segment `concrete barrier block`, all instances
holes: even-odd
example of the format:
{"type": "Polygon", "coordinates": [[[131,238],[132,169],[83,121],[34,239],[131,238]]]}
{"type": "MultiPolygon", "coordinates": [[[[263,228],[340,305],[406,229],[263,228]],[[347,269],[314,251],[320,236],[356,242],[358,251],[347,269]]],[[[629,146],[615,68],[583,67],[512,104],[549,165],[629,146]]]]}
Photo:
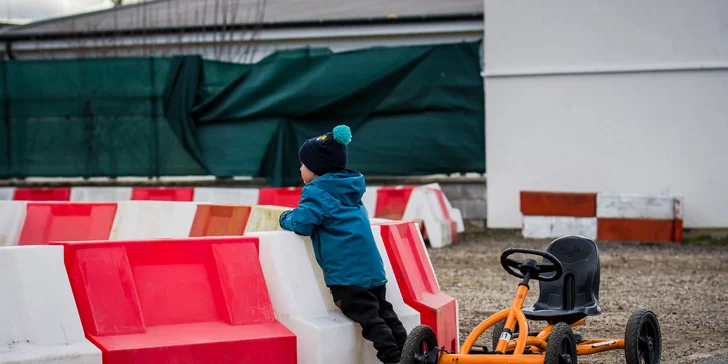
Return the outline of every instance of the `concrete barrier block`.
{"type": "Polygon", "coordinates": [[[609,193],[597,193],[597,217],[601,218],[624,219],[647,219],[670,220],[675,219],[675,197],[667,195],[657,195],[622,193],[609,193]]]}
{"type": "Polygon", "coordinates": [[[586,237],[595,240],[597,237],[597,218],[560,217],[558,216],[524,216],[522,233],[525,238],[534,238],[538,239],[555,238],[561,237],[567,235],[577,235],[586,237]]]}

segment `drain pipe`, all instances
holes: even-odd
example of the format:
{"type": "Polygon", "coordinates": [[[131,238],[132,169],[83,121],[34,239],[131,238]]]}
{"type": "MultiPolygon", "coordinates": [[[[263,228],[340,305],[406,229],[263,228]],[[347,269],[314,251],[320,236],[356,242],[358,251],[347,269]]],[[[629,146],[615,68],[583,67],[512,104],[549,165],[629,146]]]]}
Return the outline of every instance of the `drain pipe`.
{"type": "Polygon", "coordinates": [[[7,56],[10,60],[15,60],[16,58],[16,57],[12,49],[12,41],[9,41],[9,40],[5,42],[5,52],[7,56]]]}

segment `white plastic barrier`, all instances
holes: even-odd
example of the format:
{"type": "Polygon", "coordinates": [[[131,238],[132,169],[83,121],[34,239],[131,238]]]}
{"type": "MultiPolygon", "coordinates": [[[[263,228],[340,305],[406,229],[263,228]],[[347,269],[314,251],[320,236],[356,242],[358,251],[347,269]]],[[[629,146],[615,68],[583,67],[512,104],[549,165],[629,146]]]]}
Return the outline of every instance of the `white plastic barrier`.
{"type": "Polygon", "coordinates": [[[251,232],[273,231],[282,230],[279,224],[279,220],[282,213],[292,209],[287,207],[260,205],[262,206],[252,206],[251,211],[245,230],[246,233],[251,232]]]}
{"type": "Polygon", "coordinates": [[[89,202],[108,202],[127,201],[131,200],[132,192],[132,187],[72,187],[70,201],[89,202]]]}
{"type": "Polygon", "coordinates": [[[0,246],[10,246],[17,245],[23,226],[27,210],[25,201],[0,201],[0,246]]]}
{"type": "Polygon", "coordinates": [[[145,239],[168,238],[179,238],[188,237],[196,211],[197,204],[193,202],[147,201],[128,201],[119,203],[109,240],[145,239]]]}
{"type": "Polygon", "coordinates": [[[456,208],[453,208],[450,212],[451,219],[455,221],[456,222],[457,232],[461,233],[465,231],[464,222],[462,216],[462,214],[460,210],[456,208]]]}
{"type": "Polygon", "coordinates": [[[0,188],[0,200],[6,200],[8,201],[13,200],[15,188],[7,187],[9,188],[0,188]]]}
{"type": "Polygon", "coordinates": [[[631,219],[647,219],[670,220],[675,218],[675,206],[677,197],[665,195],[630,194],[626,193],[597,193],[597,218],[604,218],[631,219]]]}
{"type": "MultiPolygon", "coordinates": [[[[460,209],[453,208],[448,198],[443,194],[445,204],[447,207],[451,218],[456,224],[458,233],[464,232],[464,223],[460,209]]],[[[435,188],[439,190],[442,190],[440,185],[437,183],[433,183],[431,184],[424,185],[420,187],[428,187],[435,188]]]]}
{"type": "Polygon", "coordinates": [[[89,364],[102,363],[102,352],[85,338],[84,333],[64,265],[63,248],[59,246],[25,246],[0,248],[0,296],[0,363],[19,363],[89,364]]]}
{"type": "Polygon", "coordinates": [[[252,206],[258,204],[259,193],[259,189],[245,188],[195,188],[194,195],[194,201],[196,202],[222,204],[239,205],[243,205],[252,206]]]}
{"type": "MultiPolygon", "coordinates": [[[[277,319],[297,336],[298,364],[349,363],[374,364],[379,362],[372,344],[361,337],[361,327],[344,316],[334,303],[330,291],[325,285],[322,272],[315,259],[310,239],[302,237],[290,232],[262,232],[249,234],[260,238],[260,256],[261,264],[277,319]]],[[[391,276],[387,295],[408,332],[419,323],[419,314],[407,306],[401,305],[401,296],[395,282],[391,276]]],[[[389,266],[388,279],[391,273],[391,266],[389,266]]]]}
{"type": "Polygon", "coordinates": [[[377,199],[377,195],[379,187],[373,186],[367,186],[366,190],[362,197],[362,201],[367,210],[369,217],[375,217],[377,199]]]}
{"type": "Polygon", "coordinates": [[[451,244],[453,240],[450,222],[445,216],[437,196],[436,192],[426,187],[418,187],[413,190],[408,202],[403,216],[403,220],[413,220],[424,224],[431,247],[436,248],[441,248],[451,244]]]}
{"type": "Polygon", "coordinates": [[[344,316],[333,304],[329,304],[331,295],[320,285],[315,270],[320,268],[312,262],[309,252],[311,244],[310,239],[301,237],[289,232],[262,232],[249,234],[260,237],[260,261],[276,317],[279,321],[297,336],[298,364],[336,363],[361,363],[362,342],[356,336],[360,332],[353,323],[344,316]]]}
{"type": "Polygon", "coordinates": [[[597,239],[597,218],[582,218],[558,216],[523,216],[523,226],[522,233],[525,238],[534,238],[538,239],[555,238],[567,235],[578,235],[593,239],[597,239]]]}

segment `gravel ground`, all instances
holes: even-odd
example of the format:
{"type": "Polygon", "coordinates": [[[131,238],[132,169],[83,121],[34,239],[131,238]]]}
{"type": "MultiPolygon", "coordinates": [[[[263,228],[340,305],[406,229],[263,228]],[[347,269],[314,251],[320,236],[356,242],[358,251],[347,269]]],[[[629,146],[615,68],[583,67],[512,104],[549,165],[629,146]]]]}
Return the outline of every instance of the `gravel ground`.
{"type": "MultiPolygon", "coordinates": [[[[588,339],[623,339],[626,324],[630,314],[641,307],[652,308],[660,321],[663,345],[662,358],[664,363],[707,363],[706,358],[725,359],[728,346],[728,243],[645,244],[608,242],[599,244],[601,268],[600,302],[603,314],[587,319],[587,324],[574,330],[588,339]]],[[[459,301],[461,343],[479,322],[497,311],[510,306],[520,279],[507,274],[500,265],[499,258],[502,251],[510,247],[532,248],[546,250],[549,240],[527,240],[517,235],[508,233],[490,234],[480,233],[461,236],[461,242],[447,248],[429,251],[441,289],[459,301]]],[[[617,350],[579,357],[579,363],[604,364],[625,363],[624,351],[617,350]]],[[[538,298],[538,283],[534,281],[524,306],[531,306],[538,298]]],[[[491,333],[488,329],[479,342],[490,347],[491,333]]],[[[528,322],[539,328],[544,327],[542,322],[528,322]]]]}

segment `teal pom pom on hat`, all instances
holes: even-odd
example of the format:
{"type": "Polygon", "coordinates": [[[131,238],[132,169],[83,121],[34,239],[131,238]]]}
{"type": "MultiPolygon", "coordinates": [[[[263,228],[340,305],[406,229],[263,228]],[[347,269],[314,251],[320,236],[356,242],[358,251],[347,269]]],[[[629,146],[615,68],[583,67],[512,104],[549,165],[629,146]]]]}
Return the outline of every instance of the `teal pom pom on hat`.
{"type": "Polygon", "coordinates": [[[345,125],[338,125],[333,130],[333,137],[336,142],[343,145],[348,145],[352,138],[351,131],[349,127],[345,125]]]}
{"type": "Polygon", "coordinates": [[[352,136],[350,128],[345,125],[338,125],[330,132],[323,135],[306,140],[301,147],[299,151],[299,159],[309,170],[319,176],[327,173],[346,170],[348,158],[348,149],[347,145],[351,142],[352,136]]]}

